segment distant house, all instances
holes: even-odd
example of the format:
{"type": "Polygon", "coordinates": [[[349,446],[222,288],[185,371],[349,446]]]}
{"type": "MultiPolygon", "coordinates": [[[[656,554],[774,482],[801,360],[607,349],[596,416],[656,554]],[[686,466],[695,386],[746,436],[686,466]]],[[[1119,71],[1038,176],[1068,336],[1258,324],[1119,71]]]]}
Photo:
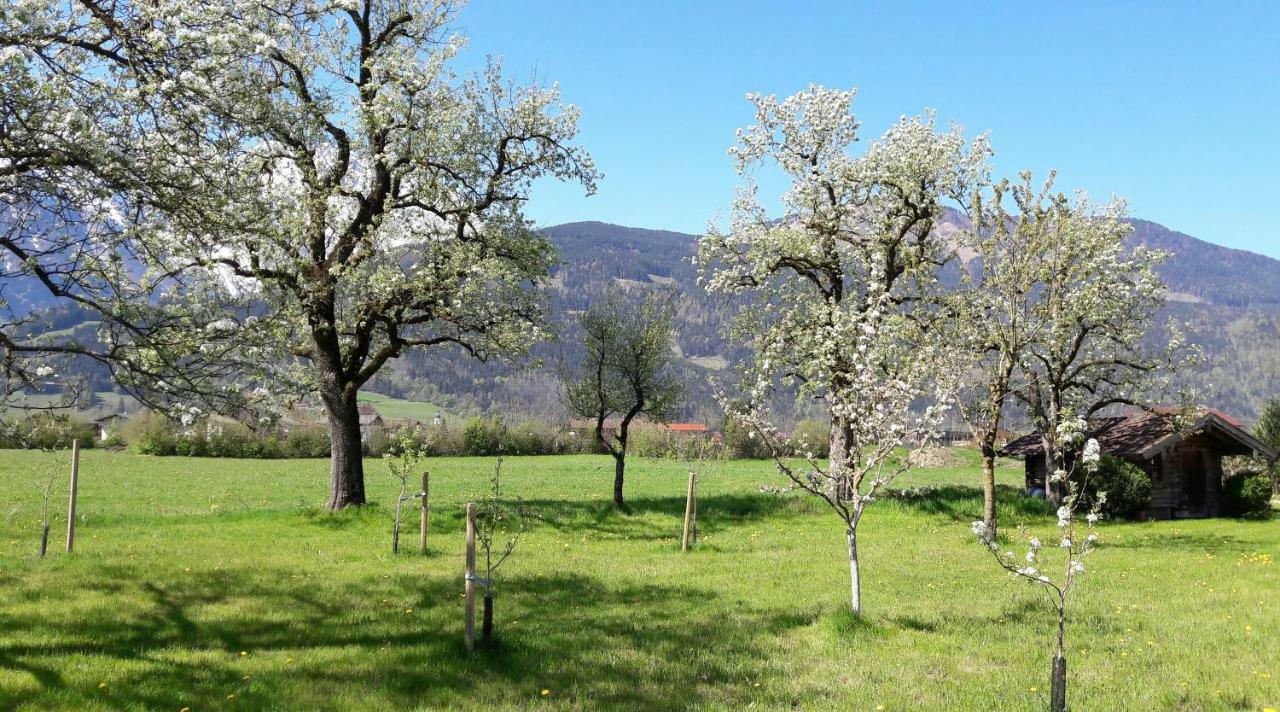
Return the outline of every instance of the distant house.
{"type": "Polygon", "coordinates": [[[384,425],[384,420],[373,405],[358,405],[358,416],[361,427],[379,427],[384,425]]]}
{"type": "MultiPolygon", "coordinates": [[[[1152,480],[1152,495],[1147,515],[1157,518],[1193,518],[1221,515],[1222,461],[1223,456],[1252,455],[1275,458],[1275,451],[1246,431],[1239,421],[1215,409],[1201,409],[1180,429],[1176,409],[1157,408],[1121,416],[1095,418],[1089,422],[1089,436],[1098,440],[1102,453],[1132,462],[1145,470],[1152,480]]],[[[1001,450],[1001,455],[1025,457],[1026,491],[1043,494],[1046,490],[1047,464],[1039,434],[1032,433],[1014,440],[1001,450]]]]}
{"type": "Polygon", "coordinates": [[[101,441],[106,441],[113,435],[117,433],[120,426],[126,418],[125,415],[112,413],[96,419],[93,422],[95,427],[97,439],[101,441]]]}

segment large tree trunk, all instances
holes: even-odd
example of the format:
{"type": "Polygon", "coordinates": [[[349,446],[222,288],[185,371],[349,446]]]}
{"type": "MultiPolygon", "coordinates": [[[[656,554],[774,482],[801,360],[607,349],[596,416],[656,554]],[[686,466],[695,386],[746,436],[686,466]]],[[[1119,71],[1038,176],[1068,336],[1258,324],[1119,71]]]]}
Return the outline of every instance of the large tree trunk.
{"type": "Polygon", "coordinates": [[[995,451],[993,435],[984,435],[980,444],[982,481],[984,501],[983,520],[986,526],[987,537],[994,542],[997,532],[996,493],[995,468],[995,451]]]}
{"type": "Polygon", "coordinates": [[[860,590],[860,576],[856,534],[856,528],[850,525],[847,531],[847,537],[851,582],[851,609],[854,616],[859,616],[861,611],[860,590]]]}
{"type": "Polygon", "coordinates": [[[328,414],[331,444],[331,490],[327,508],[332,512],[354,505],[366,504],[362,455],[362,442],[355,388],[349,388],[324,398],[328,414]]]}
{"type": "Polygon", "coordinates": [[[619,509],[625,510],[625,505],[623,492],[624,482],[625,460],[625,449],[622,450],[614,455],[615,463],[615,473],[613,491],[613,499],[615,506],[619,509]]]}

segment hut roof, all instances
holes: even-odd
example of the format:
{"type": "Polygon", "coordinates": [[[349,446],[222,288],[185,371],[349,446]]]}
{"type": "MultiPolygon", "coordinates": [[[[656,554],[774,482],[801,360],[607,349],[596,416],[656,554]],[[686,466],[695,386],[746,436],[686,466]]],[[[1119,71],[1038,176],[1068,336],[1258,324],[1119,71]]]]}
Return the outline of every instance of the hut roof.
{"type": "MultiPolygon", "coordinates": [[[[1240,422],[1228,415],[1212,408],[1200,408],[1189,422],[1179,423],[1177,416],[1181,410],[1169,407],[1158,407],[1121,416],[1097,417],[1089,421],[1088,437],[1097,439],[1103,453],[1119,457],[1148,460],[1192,435],[1207,434],[1218,442],[1222,453],[1240,455],[1254,454],[1269,458],[1276,458],[1276,451],[1244,430],[1240,422]]],[[[1001,455],[1035,455],[1041,453],[1042,445],[1039,434],[1031,433],[1013,440],[1001,450],[1001,455]]]]}

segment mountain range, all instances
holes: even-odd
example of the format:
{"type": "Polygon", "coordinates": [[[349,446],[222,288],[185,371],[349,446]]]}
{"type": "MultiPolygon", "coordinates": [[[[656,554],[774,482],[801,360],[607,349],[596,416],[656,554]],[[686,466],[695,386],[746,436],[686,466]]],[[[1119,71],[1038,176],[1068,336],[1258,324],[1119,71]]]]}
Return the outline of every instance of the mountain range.
{"type": "MultiPolygon", "coordinates": [[[[560,325],[560,341],[541,344],[522,364],[478,363],[458,351],[416,352],[402,357],[372,382],[368,389],[393,396],[441,403],[457,413],[488,412],[510,418],[561,418],[560,373],[575,360],[576,315],[612,287],[635,290],[660,288],[674,290],[678,299],[676,354],[686,393],[683,418],[716,422],[719,418],[710,380],[731,374],[731,365],[746,355],[741,346],[728,342],[725,333],[732,307],[698,287],[692,262],[697,236],[677,232],[626,227],[600,222],[575,222],[543,229],[559,250],[560,262],[548,287],[553,321],[560,325]]],[[[1195,386],[1207,404],[1251,422],[1267,399],[1280,397],[1280,259],[1216,245],[1146,220],[1133,219],[1129,241],[1172,253],[1159,269],[1168,289],[1166,315],[1185,323],[1189,340],[1203,348],[1204,364],[1179,376],[1183,383],[1195,386]]],[[[11,284],[5,293],[15,310],[52,308],[53,302],[38,291],[11,284]]],[[[52,310],[58,328],[66,328],[78,321],[74,312],[61,305],[52,310]]],[[[950,212],[938,229],[944,233],[963,226],[963,216],[950,212]]]]}

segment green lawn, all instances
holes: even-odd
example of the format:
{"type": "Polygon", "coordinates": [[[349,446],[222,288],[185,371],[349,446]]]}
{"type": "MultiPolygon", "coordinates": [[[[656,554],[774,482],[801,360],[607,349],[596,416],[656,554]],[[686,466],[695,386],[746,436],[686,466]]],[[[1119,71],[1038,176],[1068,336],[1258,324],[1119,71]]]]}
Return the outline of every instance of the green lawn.
{"type": "Polygon", "coordinates": [[[446,424],[452,428],[461,426],[466,422],[464,418],[434,403],[404,400],[372,392],[361,392],[358,396],[358,403],[373,405],[385,420],[414,420],[424,423],[431,423],[436,414],[440,413],[446,424]]]}
{"type": "MultiPolygon", "coordinates": [[[[505,470],[510,489],[529,500],[538,519],[499,577],[497,614],[500,649],[469,656],[462,649],[462,502],[482,492],[493,462],[480,458],[431,460],[435,509],[430,555],[389,554],[392,483],[381,462],[367,463],[372,506],[336,515],[324,514],[327,462],[157,458],[89,450],[83,457],[78,548],[72,557],[60,552],[65,521],[58,517],[50,558],[37,560],[39,455],[5,450],[0,453],[0,709],[510,709],[545,706],[572,709],[980,709],[1025,710],[1045,707],[1053,618],[1040,593],[999,573],[968,532],[981,504],[971,455],[958,467],[920,472],[902,480],[902,486],[937,486],[932,494],[876,504],[863,522],[864,620],[855,623],[846,613],[847,565],[839,520],[799,495],[761,494],[760,484],[782,484],[767,463],[713,463],[703,479],[701,548],[684,556],[677,550],[685,473],[677,462],[634,460],[627,485],[635,514],[617,514],[608,505],[612,461],[602,456],[508,458],[505,470]]],[[[1070,638],[1071,700],[1076,710],[1257,709],[1280,706],[1280,523],[1221,520],[1106,525],[1079,594],[1070,638]]],[[[1015,495],[1020,469],[1004,468],[1004,521],[1054,529],[1044,505],[1015,495]]],[[[65,476],[58,481],[57,508],[65,507],[65,476]]]]}

